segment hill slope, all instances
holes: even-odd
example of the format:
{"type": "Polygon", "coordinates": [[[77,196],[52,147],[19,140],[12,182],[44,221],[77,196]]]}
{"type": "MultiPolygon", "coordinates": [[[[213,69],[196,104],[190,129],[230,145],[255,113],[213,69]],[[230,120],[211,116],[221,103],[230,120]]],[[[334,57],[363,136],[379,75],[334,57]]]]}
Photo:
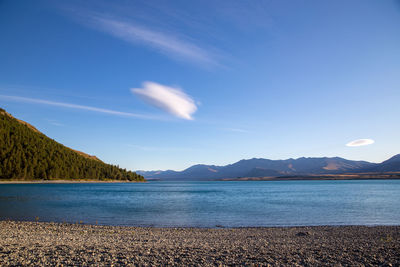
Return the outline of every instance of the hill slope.
{"type": "Polygon", "coordinates": [[[370,169],[368,169],[368,171],[379,172],[400,172],[400,154],[398,154],[396,155],[385,161],[384,161],[376,166],[375,166],[370,169]]]}
{"type": "Polygon", "coordinates": [[[34,127],[27,123],[14,118],[4,110],[0,108],[0,179],[28,180],[37,179],[68,179],[119,180],[144,181],[144,177],[133,172],[112,165],[106,164],[95,157],[78,151],[73,150],[60,144],[41,133],[34,127]]]}

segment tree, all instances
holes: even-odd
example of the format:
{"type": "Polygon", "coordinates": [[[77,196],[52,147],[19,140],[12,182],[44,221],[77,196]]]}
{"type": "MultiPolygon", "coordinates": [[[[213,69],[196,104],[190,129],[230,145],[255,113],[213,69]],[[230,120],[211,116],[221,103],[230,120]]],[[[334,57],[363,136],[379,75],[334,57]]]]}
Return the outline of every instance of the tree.
{"type": "Polygon", "coordinates": [[[122,169],[117,166],[106,164],[99,160],[83,156],[71,149],[60,144],[34,129],[17,120],[7,113],[2,109],[0,109],[0,179],[106,179],[144,181],[143,177],[133,172],[122,169]]]}

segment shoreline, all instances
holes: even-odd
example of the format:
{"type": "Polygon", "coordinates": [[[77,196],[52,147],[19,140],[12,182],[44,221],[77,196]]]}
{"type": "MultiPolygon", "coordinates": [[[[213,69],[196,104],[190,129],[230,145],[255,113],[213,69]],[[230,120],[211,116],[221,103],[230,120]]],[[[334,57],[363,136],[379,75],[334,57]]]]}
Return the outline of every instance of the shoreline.
{"type": "Polygon", "coordinates": [[[292,181],[311,180],[315,181],[322,180],[395,180],[400,179],[400,172],[391,172],[389,173],[366,173],[344,174],[332,174],[310,175],[301,175],[269,177],[250,177],[230,178],[226,178],[220,180],[224,181],[292,181]]]}
{"type": "Polygon", "coordinates": [[[24,220],[13,219],[4,217],[5,218],[0,218],[0,224],[3,222],[22,223],[32,224],[30,223],[39,224],[56,224],[66,226],[71,226],[78,225],[83,226],[92,227],[127,228],[150,229],[182,229],[205,230],[219,230],[224,229],[229,230],[252,229],[279,229],[302,228],[318,228],[325,227],[332,228],[355,227],[371,228],[378,227],[392,227],[399,228],[400,232],[400,222],[397,224],[325,224],[317,225],[319,224],[311,225],[282,225],[250,226],[225,226],[218,224],[211,226],[158,226],[150,224],[148,225],[135,225],[113,224],[91,223],[82,221],[65,221],[43,220],[28,219],[24,220]]]}
{"type": "Polygon", "coordinates": [[[340,181],[371,180],[399,180],[400,178],[400,177],[395,176],[397,177],[387,177],[383,178],[377,177],[361,177],[363,178],[355,177],[345,177],[347,178],[339,177],[324,177],[320,178],[320,177],[315,178],[317,177],[292,178],[270,177],[264,177],[260,178],[254,177],[249,177],[233,179],[230,178],[218,180],[215,181],[340,181]]]}
{"type": "MultiPolygon", "coordinates": [[[[304,177],[300,178],[296,177],[289,177],[285,178],[279,177],[247,177],[239,178],[231,179],[233,178],[228,178],[213,180],[187,180],[189,182],[219,182],[252,181],[262,181],[266,182],[271,181],[350,181],[361,180],[398,180],[400,179],[399,175],[395,177],[334,177],[304,177]]],[[[95,183],[136,183],[159,182],[185,182],[186,180],[164,180],[154,179],[154,180],[150,178],[145,181],[114,180],[29,180],[25,181],[21,180],[0,180],[0,185],[3,184],[75,184],[88,183],[86,184],[95,183]]]]}
{"type": "Polygon", "coordinates": [[[129,265],[184,266],[255,265],[259,266],[276,265],[306,265],[310,266],[335,265],[372,265],[395,266],[400,265],[400,226],[321,226],[273,227],[215,228],[161,228],[72,224],[33,222],[0,221],[0,265],[113,265],[120,266],[129,265]]]}
{"type": "Polygon", "coordinates": [[[0,185],[3,184],[60,184],[89,183],[145,183],[148,181],[139,181],[119,180],[103,180],[105,181],[99,180],[29,180],[25,181],[21,180],[9,180],[5,181],[0,181],[0,185]]]}
{"type": "Polygon", "coordinates": [[[399,228],[400,232],[400,222],[397,224],[325,224],[317,225],[319,224],[311,225],[282,225],[248,226],[226,226],[218,224],[211,226],[187,226],[183,225],[179,226],[159,226],[151,224],[136,225],[114,224],[105,224],[96,222],[96,223],[85,222],[81,220],[79,221],[69,221],[63,220],[59,221],[51,220],[47,220],[40,218],[36,221],[34,218],[21,220],[17,219],[5,218],[0,218],[0,224],[4,222],[21,223],[21,224],[25,223],[30,224],[30,223],[41,224],[56,224],[66,226],[72,226],[77,225],[91,227],[98,227],[121,228],[128,228],[151,229],[186,229],[203,230],[224,229],[228,230],[253,229],[278,229],[301,228],[315,228],[326,227],[331,228],[354,227],[372,228],[377,227],[392,227],[399,228]]]}

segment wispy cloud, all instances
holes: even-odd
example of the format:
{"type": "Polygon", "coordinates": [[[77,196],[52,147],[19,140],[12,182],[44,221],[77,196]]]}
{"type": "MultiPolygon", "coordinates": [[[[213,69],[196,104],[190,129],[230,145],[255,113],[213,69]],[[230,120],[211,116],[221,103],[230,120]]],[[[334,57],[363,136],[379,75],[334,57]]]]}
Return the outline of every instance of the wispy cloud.
{"type": "Polygon", "coordinates": [[[223,128],[222,130],[233,132],[242,133],[251,133],[247,130],[238,128],[223,128]]]}
{"type": "Polygon", "coordinates": [[[149,46],[170,57],[177,60],[185,60],[209,66],[218,66],[219,64],[216,60],[216,55],[212,54],[206,49],[192,42],[184,39],[190,39],[187,37],[169,32],[157,30],[131,22],[116,18],[111,18],[96,14],[96,15],[91,14],[86,17],[86,24],[96,29],[107,33],[113,36],[133,44],[141,44],[149,46]]]}
{"type": "Polygon", "coordinates": [[[177,117],[188,120],[193,120],[192,114],[198,109],[193,99],[182,91],[181,89],[167,86],[152,82],[143,82],[143,88],[132,88],[131,91],[140,97],[145,101],[151,105],[161,109],[177,117]]]}
{"type": "Polygon", "coordinates": [[[188,147],[164,147],[146,146],[129,144],[126,146],[136,149],[146,151],[184,151],[194,151],[196,150],[188,147]]]}
{"type": "Polygon", "coordinates": [[[127,112],[123,112],[109,109],[99,108],[90,106],[73,104],[69,103],[52,101],[48,100],[33,98],[5,95],[0,95],[0,99],[19,102],[45,105],[61,107],[73,109],[83,110],[101,113],[118,116],[128,117],[132,117],[144,119],[159,119],[158,117],[141,114],[127,112]]]}
{"type": "Polygon", "coordinates": [[[357,139],[359,140],[355,140],[350,142],[346,144],[346,146],[353,147],[369,145],[374,143],[374,140],[370,139],[357,139]]]}
{"type": "Polygon", "coordinates": [[[66,126],[64,124],[57,122],[59,121],[47,119],[47,122],[52,125],[60,127],[66,126]]]}

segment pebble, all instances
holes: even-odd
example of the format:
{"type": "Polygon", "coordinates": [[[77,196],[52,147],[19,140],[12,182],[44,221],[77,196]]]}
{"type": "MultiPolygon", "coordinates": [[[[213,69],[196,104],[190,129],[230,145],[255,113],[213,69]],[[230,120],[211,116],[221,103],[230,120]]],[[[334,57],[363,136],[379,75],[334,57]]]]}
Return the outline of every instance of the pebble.
{"type": "Polygon", "coordinates": [[[367,265],[400,266],[400,226],[348,226],[332,227],[328,226],[267,228],[157,228],[127,227],[29,222],[0,221],[0,266],[56,266],[87,266],[91,265],[102,266],[218,266],[274,266],[278,265],[305,266],[322,266],[331,265],[340,266],[367,265]]]}

